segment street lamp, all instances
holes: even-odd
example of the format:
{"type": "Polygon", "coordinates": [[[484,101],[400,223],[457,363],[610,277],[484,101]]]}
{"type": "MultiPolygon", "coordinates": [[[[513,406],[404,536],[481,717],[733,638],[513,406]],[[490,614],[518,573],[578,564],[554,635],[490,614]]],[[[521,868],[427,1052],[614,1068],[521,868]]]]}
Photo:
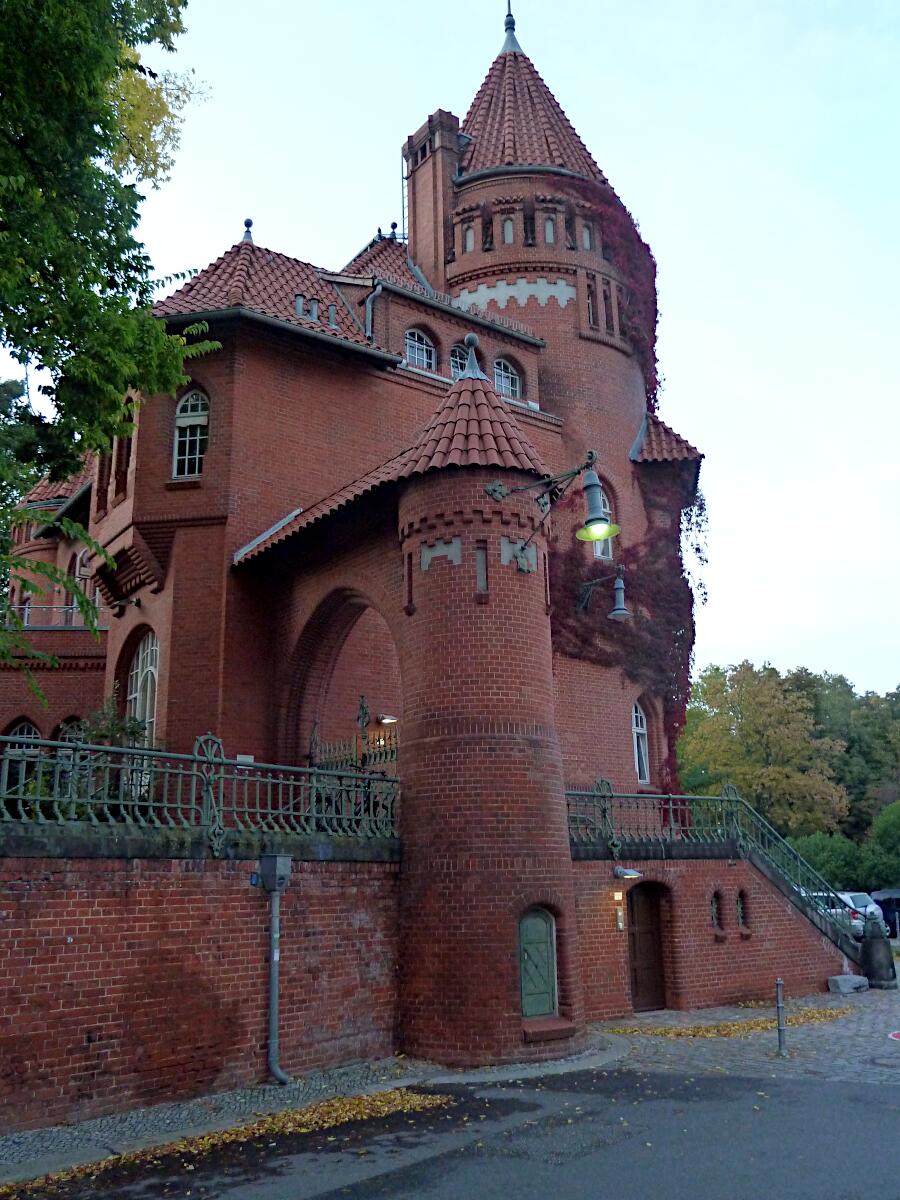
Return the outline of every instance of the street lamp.
{"type": "Polygon", "coordinates": [[[581,588],[578,605],[579,611],[587,613],[594,588],[614,579],[614,607],[607,615],[609,620],[623,622],[631,619],[632,614],[625,605],[625,587],[624,578],[625,570],[624,566],[619,566],[614,575],[607,575],[584,583],[581,588]]]}

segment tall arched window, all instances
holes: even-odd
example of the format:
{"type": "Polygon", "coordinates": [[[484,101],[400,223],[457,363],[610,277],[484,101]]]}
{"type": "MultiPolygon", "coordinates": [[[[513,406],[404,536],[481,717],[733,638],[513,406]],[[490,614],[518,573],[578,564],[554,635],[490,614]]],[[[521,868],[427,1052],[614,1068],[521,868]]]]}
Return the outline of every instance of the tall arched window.
{"type": "Polygon", "coordinates": [[[502,239],[504,244],[511,245],[514,241],[514,231],[515,233],[514,221],[512,217],[505,217],[502,223],[502,239]]]}
{"type": "Polygon", "coordinates": [[[497,359],[494,365],[494,379],[496,391],[500,395],[511,399],[518,400],[522,398],[522,382],[521,377],[514,367],[506,359],[497,359]]]}
{"type": "Polygon", "coordinates": [[[24,739],[29,740],[42,738],[40,732],[34,724],[29,719],[21,719],[12,726],[9,730],[7,736],[11,738],[24,739]]]}
{"type": "MultiPolygon", "coordinates": [[[[7,796],[24,793],[29,781],[34,777],[38,763],[40,747],[36,746],[30,747],[30,743],[41,738],[40,730],[28,719],[19,719],[9,730],[7,736],[16,740],[6,743],[3,749],[3,757],[7,760],[5,768],[5,785],[7,796]]],[[[4,769],[0,763],[0,770],[4,769]]]]}
{"type": "Polygon", "coordinates": [[[648,726],[645,712],[639,703],[635,703],[633,708],[632,721],[632,731],[635,768],[638,780],[642,784],[650,783],[648,726]]]}
{"type": "Polygon", "coordinates": [[[554,217],[549,216],[545,218],[544,231],[546,244],[554,244],[556,240],[556,223],[554,217]]]}
{"type": "Polygon", "coordinates": [[[152,746],[155,739],[156,707],[159,661],[159,643],[154,631],[147,631],[135,649],[128,675],[126,706],[127,715],[143,722],[145,730],[143,741],[145,745],[152,746]]]}
{"type": "Polygon", "coordinates": [[[435,371],[437,363],[437,357],[433,342],[421,331],[417,329],[411,329],[405,333],[405,355],[406,361],[409,366],[429,371],[435,371]]]}
{"type": "Polygon", "coordinates": [[[475,229],[473,225],[468,225],[464,228],[463,237],[464,252],[469,253],[474,251],[475,247],[475,229]]]}
{"type": "MultiPolygon", "coordinates": [[[[612,561],[613,557],[613,543],[614,539],[609,538],[593,543],[595,558],[606,561],[612,561]]],[[[611,506],[605,490],[602,488],[600,498],[600,505],[602,513],[606,520],[612,523],[613,519],[611,506]]]]}
{"type": "Polygon", "coordinates": [[[463,344],[457,344],[452,347],[450,354],[450,363],[451,375],[454,380],[458,379],[465,369],[468,361],[468,350],[463,344]]]}
{"type": "Polygon", "coordinates": [[[594,239],[593,228],[591,224],[585,222],[582,228],[582,238],[584,250],[589,251],[593,250],[594,246],[594,239]]]}
{"type": "Polygon", "coordinates": [[[202,474],[204,458],[208,443],[209,421],[209,401],[203,393],[193,389],[185,395],[177,406],[175,421],[175,438],[173,458],[173,478],[197,478],[202,474]]]}

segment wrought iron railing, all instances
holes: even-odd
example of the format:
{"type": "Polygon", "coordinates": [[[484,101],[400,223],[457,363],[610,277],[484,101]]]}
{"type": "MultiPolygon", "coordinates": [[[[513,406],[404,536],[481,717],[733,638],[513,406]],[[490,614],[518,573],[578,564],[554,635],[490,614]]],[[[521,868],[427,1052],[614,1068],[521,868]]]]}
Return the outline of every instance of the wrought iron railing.
{"type": "MultiPolygon", "coordinates": [[[[12,606],[6,610],[5,623],[8,627],[21,625],[30,629],[74,629],[83,630],[88,627],[77,605],[40,605],[30,604],[12,606]]],[[[104,630],[108,628],[110,615],[109,609],[98,605],[96,617],[97,629],[104,630]]]]}
{"type": "Polygon", "coordinates": [[[221,855],[230,835],[322,835],[363,839],[396,838],[395,814],[398,789],[397,780],[367,773],[272,765],[225,758],[221,742],[211,734],[196,741],[193,754],[186,755],[139,747],[114,747],[11,737],[0,737],[0,828],[11,823],[30,826],[68,826],[202,832],[214,854],[221,855]]]}
{"type": "Polygon", "coordinates": [[[599,780],[591,790],[567,790],[569,833],[573,846],[603,846],[614,858],[631,853],[657,853],[664,857],[669,848],[692,845],[718,846],[733,845],[741,854],[756,853],[776,872],[800,901],[838,931],[850,933],[852,910],[834,889],[731,785],[727,785],[720,796],[615,793],[607,780],[599,780]]]}

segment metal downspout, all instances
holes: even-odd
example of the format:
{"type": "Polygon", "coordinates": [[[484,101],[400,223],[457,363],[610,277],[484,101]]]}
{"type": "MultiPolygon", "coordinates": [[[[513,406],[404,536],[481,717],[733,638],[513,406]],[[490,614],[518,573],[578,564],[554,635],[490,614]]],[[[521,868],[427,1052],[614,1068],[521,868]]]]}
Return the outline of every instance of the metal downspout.
{"type": "Polygon", "coordinates": [[[367,297],[365,305],[365,335],[368,340],[373,340],[373,308],[375,300],[381,295],[384,289],[383,283],[379,282],[373,292],[367,297]]]}
{"type": "Polygon", "coordinates": [[[291,1083],[290,1077],[281,1069],[279,1062],[279,987],[280,965],[280,911],[281,891],[276,889],[270,892],[269,986],[268,1009],[268,1054],[267,1063],[270,1074],[281,1086],[291,1083]]]}

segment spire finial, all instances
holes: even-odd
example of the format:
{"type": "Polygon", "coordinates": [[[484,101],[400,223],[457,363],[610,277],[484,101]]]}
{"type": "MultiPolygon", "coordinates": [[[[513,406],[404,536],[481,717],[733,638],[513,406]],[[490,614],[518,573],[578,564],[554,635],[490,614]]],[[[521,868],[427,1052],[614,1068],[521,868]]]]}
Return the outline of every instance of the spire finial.
{"type": "Polygon", "coordinates": [[[253,239],[251,231],[253,223],[252,219],[248,218],[244,222],[245,231],[242,239],[243,241],[253,243],[253,239]]]}
{"type": "Polygon", "coordinates": [[[474,332],[469,332],[463,341],[468,352],[466,366],[457,379],[473,379],[488,380],[486,376],[479,365],[476,350],[480,341],[474,332]]]}
{"type": "Polygon", "coordinates": [[[512,12],[512,0],[508,0],[508,9],[504,27],[506,34],[506,38],[500,54],[513,53],[522,53],[521,47],[518,42],[515,35],[516,22],[512,12]]]}

